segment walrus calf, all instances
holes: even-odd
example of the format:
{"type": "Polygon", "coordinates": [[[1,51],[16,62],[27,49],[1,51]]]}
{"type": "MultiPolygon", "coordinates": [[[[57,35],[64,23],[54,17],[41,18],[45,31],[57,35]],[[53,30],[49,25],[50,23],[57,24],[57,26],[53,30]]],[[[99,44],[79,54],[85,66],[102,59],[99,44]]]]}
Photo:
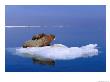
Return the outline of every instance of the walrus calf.
{"type": "Polygon", "coordinates": [[[31,40],[26,41],[23,45],[23,48],[32,47],[40,47],[47,46],[54,40],[55,36],[56,35],[50,34],[49,35],[43,34],[38,34],[40,35],[35,35],[31,38],[33,39],[31,40]]]}

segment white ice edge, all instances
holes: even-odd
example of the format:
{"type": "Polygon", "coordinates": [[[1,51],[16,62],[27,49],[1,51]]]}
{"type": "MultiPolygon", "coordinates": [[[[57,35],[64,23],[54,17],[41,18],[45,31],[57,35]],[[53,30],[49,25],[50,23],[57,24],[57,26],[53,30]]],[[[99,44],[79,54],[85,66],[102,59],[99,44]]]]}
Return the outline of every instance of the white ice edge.
{"type": "Polygon", "coordinates": [[[64,45],[60,44],[55,44],[51,46],[39,47],[24,48],[20,47],[18,48],[9,48],[8,50],[15,54],[16,55],[27,57],[31,57],[42,58],[48,58],[56,60],[66,60],[70,59],[83,58],[81,57],[85,58],[90,57],[97,55],[98,55],[98,51],[97,46],[99,45],[95,44],[90,44],[80,47],[68,47],[64,45]]]}

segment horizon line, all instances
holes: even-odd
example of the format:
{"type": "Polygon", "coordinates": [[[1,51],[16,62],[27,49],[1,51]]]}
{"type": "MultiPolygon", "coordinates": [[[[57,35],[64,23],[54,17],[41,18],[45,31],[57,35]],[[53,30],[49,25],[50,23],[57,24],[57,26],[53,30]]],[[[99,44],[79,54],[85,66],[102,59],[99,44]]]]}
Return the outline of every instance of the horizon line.
{"type": "MultiPolygon", "coordinates": [[[[21,28],[26,27],[24,28],[33,27],[47,27],[49,26],[45,25],[41,26],[43,25],[39,26],[41,25],[35,26],[28,26],[22,25],[24,26],[4,26],[7,28],[12,28],[23,27],[21,28]]],[[[57,27],[61,28],[65,26],[61,25],[52,25],[52,27],[57,27]]]]}
{"type": "Polygon", "coordinates": [[[22,25],[24,26],[4,26],[8,28],[20,27],[42,27],[40,26],[28,26],[22,25]]]}

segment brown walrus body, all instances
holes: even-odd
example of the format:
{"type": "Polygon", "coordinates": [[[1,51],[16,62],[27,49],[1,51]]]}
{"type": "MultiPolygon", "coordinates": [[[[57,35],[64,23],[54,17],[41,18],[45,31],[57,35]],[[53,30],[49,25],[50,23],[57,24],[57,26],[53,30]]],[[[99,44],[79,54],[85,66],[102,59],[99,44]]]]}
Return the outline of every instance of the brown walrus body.
{"type": "MultiPolygon", "coordinates": [[[[23,44],[23,48],[32,47],[41,47],[50,45],[50,43],[54,40],[55,36],[51,34],[47,35],[43,33],[42,34],[38,34],[33,36],[32,39],[33,40],[29,40],[27,41],[23,44]]],[[[34,64],[37,63],[41,64],[54,65],[55,63],[55,61],[51,59],[42,59],[36,58],[32,58],[32,60],[34,64]]]]}
{"type": "Polygon", "coordinates": [[[37,40],[47,35],[43,33],[41,34],[37,34],[32,37],[32,40],[36,40],[37,38],[37,40]]]}
{"type": "Polygon", "coordinates": [[[33,39],[31,40],[26,41],[23,45],[23,48],[32,47],[39,47],[48,46],[52,41],[53,39],[54,41],[55,36],[51,34],[48,35],[44,34],[38,34],[40,35],[35,35],[31,38],[33,39]]]}

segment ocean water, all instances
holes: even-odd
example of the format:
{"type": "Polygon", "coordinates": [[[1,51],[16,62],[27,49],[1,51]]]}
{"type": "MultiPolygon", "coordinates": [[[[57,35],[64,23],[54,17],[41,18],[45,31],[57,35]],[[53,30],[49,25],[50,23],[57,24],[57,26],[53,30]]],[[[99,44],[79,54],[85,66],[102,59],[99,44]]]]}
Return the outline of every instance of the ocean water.
{"type": "MultiPolygon", "coordinates": [[[[5,56],[5,71],[8,72],[106,72],[106,24],[105,17],[106,19],[105,10],[105,6],[70,6],[71,8],[76,9],[71,12],[71,10],[69,11],[67,6],[61,7],[60,6],[56,8],[55,12],[57,11],[59,12],[55,15],[51,16],[54,12],[51,13],[52,9],[49,9],[50,11],[44,16],[40,19],[39,17],[37,21],[37,25],[35,25],[35,21],[36,21],[34,18],[31,17],[36,17],[35,14],[37,11],[35,12],[33,8],[34,15],[33,13],[32,15],[32,9],[28,6],[31,10],[31,13],[29,12],[27,13],[26,11],[28,11],[30,10],[20,10],[24,8],[24,6],[6,6],[6,16],[5,41],[6,45],[5,56]],[[55,41],[54,41],[50,44],[61,44],[65,45],[69,47],[77,47],[84,46],[90,44],[98,44],[98,48],[99,52],[97,56],[90,57],[86,58],[79,58],[68,60],[55,60],[55,64],[53,65],[48,65],[36,63],[33,63],[32,58],[23,57],[21,56],[15,55],[7,50],[8,48],[12,48],[21,47],[25,41],[31,39],[34,34],[40,34],[38,33],[54,34],[56,37],[55,41]],[[65,9],[67,7],[68,12],[65,14],[60,18],[59,17],[62,13],[66,12],[65,9]],[[27,27],[27,26],[30,22],[30,26],[36,26],[38,27],[27,27]],[[28,21],[27,18],[27,15],[29,19],[32,21],[28,21]],[[25,27],[21,27],[19,26],[24,26],[22,25],[26,25],[25,27]],[[19,11],[22,11],[19,16],[19,11]],[[13,13],[17,14],[14,17],[13,13]],[[28,14],[26,15],[24,14],[25,12],[28,14]],[[8,26],[14,26],[12,27],[6,27],[8,26]],[[60,10],[63,9],[63,11],[60,10]],[[23,17],[24,16],[24,18],[20,18],[23,17]],[[46,19],[49,18],[49,20],[46,19]],[[59,18],[54,18],[57,17],[59,18]],[[53,23],[56,22],[55,24],[53,23]],[[46,20],[46,24],[45,22],[46,20]]],[[[39,14],[37,14],[37,16],[47,10],[48,10],[48,6],[47,9],[43,9],[46,10],[42,12],[42,9],[41,9],[39,14]]],[[[41,6],[38,9],[43,7],[41,6]]]]}
{"type": "Polygon", "coordinates": [[[80,72],[82,71],[87,72],[91,71],[90,72],[94,71],[96,72],[105,71],[106,67],[106,61],[105,63],[106,58],[105,37],[104,30],[90,30],[89,34],[86,34],[86,31],[87,29],[80,30],[80,32],[79,34],[79,30],[68,30],[74,27],[63,27],[66,29],[60,28],[52,28],[52,29],[48,27],[48,29],[34,28],[6,28],[6,48],[8,48],[21,47],[24,42],[29,39],[31,39],[32,35],[43,32],[46,33],[51,33],[56,35],[56,40],[51,43],[53,44],[57,43],[64,44],[69,47],[73,47],[71,46],[77,47],[86,45],[92,43],[97,43],[98,45],[99,54],[98,56],[94,56],[89,58],[81,58],[70,60],[57,60],[55,61],[55,65],[52,66],[39,64],[35,64],[33,63],[31,58],[27,58],[15,55],[14,55],[6,50],[6,60],[5,58],[6,64],[6,71],[67,71],[80,72]]]}

